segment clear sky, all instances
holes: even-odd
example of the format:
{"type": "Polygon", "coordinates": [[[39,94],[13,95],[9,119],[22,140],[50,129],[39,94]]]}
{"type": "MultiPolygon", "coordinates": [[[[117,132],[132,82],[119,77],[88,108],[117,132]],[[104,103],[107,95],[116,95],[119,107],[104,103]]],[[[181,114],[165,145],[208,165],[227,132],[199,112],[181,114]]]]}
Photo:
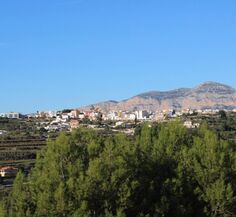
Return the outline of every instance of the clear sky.
{"type": "Polygon", "coordinates": [[[0,5],[0,108],[0,112],[14,111],[25,112],[33,112],[39,110],[49,110],[76,107],[110,99],[119,100],[150,90],[167,90],[182,87],[191,87],[205,81],[217,81],[236,87],[236,0],[230,0],[90,0],[1,0],[0,5]]]}

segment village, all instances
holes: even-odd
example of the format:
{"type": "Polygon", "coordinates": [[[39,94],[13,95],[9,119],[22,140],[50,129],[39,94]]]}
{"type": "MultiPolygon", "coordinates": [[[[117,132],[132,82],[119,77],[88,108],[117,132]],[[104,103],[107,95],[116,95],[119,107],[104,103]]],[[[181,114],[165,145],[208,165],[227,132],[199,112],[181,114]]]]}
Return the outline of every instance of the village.
{"type": "MultiPolygon", "coordinates": [[[[62,111],[42,111],[34,113],[28,114],[23,114],[15,112],[4,113],[0,113],[0,118],[17,119],[22,119],[30,121],[34,120],[38,121],[38,129],[43,129],[48,132],[59,131],[71,131],[76,128],[83,126],[90,128],[101,128],[106,126],[104,125],[108,125],[112,128],[119,128],[123,126],[126,128],[132,128],[133,124],[145,122],[163,122],[174,119],[188,116],[199,115],[205,116],[218,114],[221,111],[217,109],[212,109],[198,110],[188,109],[180,111],[172,110],[174,109],[153,112],[145,110],[129,111],[111,111],[105,112],[101,111],[97,108],[92,107],[90,110],[84,111],[76,109],[66,109],[62,111]]],[[[189,119],[184,119],[184,125],[188,128],[195,128],[199,127],[199,123],[194,123],[189,119]]],[[[6,130],[0,130],[0,136],[5,135],[8,133],[6,130]]],[[[229,112],[236,113],[236,109],[231,110],[225,110],[225,112],[229,112]]]]}

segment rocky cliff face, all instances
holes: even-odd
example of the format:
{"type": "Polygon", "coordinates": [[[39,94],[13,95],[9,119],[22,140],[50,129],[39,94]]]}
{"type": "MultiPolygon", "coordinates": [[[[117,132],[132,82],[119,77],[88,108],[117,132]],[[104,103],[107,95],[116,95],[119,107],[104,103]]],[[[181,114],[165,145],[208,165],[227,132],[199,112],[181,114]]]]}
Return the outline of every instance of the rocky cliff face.
{"type": "Polygon", "coordinates": [[[212,82],[206,82],[194,88],[183,88],[170,91],[154,91],[140,94],[129,99],[118,102],[114,101],[110,101],[96,104],[93,105],[105,111],[112,110],[130,110],[130,111],[139,109],[142,110],[148,110],[152,111],[172,109],[180,110],[189,108],[194,109],[209,109],[207,108],[216,109],[229,109],[236,108],[236,90],[228,85],[212,82]]]}

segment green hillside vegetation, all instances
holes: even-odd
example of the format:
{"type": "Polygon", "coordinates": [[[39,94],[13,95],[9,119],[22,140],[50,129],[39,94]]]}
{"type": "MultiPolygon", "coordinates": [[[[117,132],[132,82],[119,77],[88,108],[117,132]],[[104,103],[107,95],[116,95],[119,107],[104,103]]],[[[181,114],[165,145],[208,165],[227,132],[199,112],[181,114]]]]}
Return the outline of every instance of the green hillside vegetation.
{"type": "Polygon", "coordinates": [[[97,131],[81,128],[75,131],[70,135],[61,134],[55,141],[51,141],[37,156],[35,167],[27,178],[23,173],[19,172],[15,180],[13,188],[9,197],[0,203],[0,216],[19,217],[155,217],[160,216],[167,217],[223,217],[236,216],[236,151],[234,142],[228,142],[222,139],[219,134],[215,133],[203,124],[201,128],[190,132],[179,122],[171,122],[165,124],[150,126],[146,123],[136,130],[135,136],[127,136],[123,134],[105,135],[97,131]]]}

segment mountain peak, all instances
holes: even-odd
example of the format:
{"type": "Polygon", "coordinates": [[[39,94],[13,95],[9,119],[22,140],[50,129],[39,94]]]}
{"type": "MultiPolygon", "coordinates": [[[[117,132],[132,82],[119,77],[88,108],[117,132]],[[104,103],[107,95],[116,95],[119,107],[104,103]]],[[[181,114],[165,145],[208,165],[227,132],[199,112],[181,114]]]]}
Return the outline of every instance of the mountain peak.
{"type": "Polygon", "coordinates": [[[219,82],[209,81],[205,81],[207,82],[204,82],[198,86],[210,85],[208,86],[228,86],[228,87],[230,86],[219,82]]]}
{"type": "Polygon", "coordinates": [[[207,93],[211,93],[226,94],[231,94],[235,92],[235,89],[228,85],[227,85],[220,83],[209,81],[207,82],[205,82],[201,84],[195,88],[194,87],[194,91],[197,91],[197,93],[203,92],[207,93]]]}

